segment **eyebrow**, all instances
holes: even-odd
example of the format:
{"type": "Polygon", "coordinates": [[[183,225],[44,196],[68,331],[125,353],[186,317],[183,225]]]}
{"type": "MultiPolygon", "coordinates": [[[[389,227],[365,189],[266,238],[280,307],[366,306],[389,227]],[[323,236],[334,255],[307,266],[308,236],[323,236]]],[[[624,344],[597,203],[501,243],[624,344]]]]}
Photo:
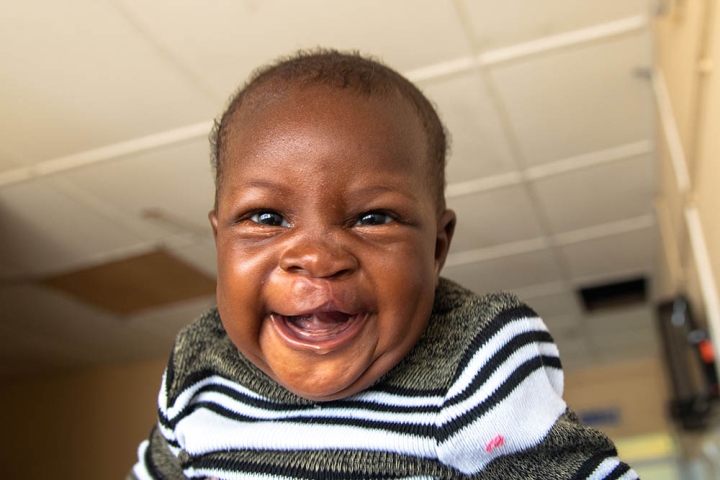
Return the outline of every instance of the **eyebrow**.
{"type": "Polygon", "coordinates": [[[372,195],[379,195],[383,193],[395,193],[415,198],[417,197],[411,189],[402,189],[394,188],[389,186],[381,185],[371,185],[359,189],[352,192],[357,194],[372,195]]]}

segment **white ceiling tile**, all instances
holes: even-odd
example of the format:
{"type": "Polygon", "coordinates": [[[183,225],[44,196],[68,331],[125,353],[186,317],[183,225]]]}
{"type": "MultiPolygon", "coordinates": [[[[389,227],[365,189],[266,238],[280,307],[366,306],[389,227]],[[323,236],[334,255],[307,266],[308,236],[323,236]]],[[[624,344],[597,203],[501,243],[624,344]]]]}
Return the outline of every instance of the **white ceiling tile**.
{"type": "Polygon", "coordinates": [[[570,291],[560,293],[529,298],[523,298],[542,318],[546,320],[550,318],[569,318],[573,319],[581,314],[580,308],[576,294],[570,291]]]}
{"type": "Polygon", "coordinates": [[[653,271],[655,259],[656,239],[655,227],[628,232],[562,246],[558,248],[568,268],[570,274],[573,279],[581,280],[596,277],[610,277],[614,274],[623,275],[630,271],[649,274],[653,271]]]}
{"type": "Polygon", "coordinates": [[[0,80],[0,136],[3,151],[17,161],[25,164],[69,154],[210,119],[218,112],[223,100],[211,98],[165,56],[107,2],[79,0],[71,2],[12,2],[4,4],[0,18],[0,60],[3,70],[0,80]]]}
{"type": "Polygon", "coordinates": [[[605,223],[632,218],[652,213],[654,192],[653,157],[649,154],[612,162],[535,180],[534,186],[543,209],[554,233],[561,233],[605,223]]]}
{"type": "Polygon", "coordinates": [[[534,238],[542,236],[542,231],[537,220],[534,208],[524,188],[520,186],[512,186],[448,199],[448,207],[456,212],[458,221],[451,247],[452,252],[469,250],[534,238]]]}
{"type": "Polygon", "coordinates": [[[163,218],[145,220],[147,227],[146,235],[153,238],[160,232],[167,235],[192,234],[210,237],[212,232],[207,216],[214,204],[214,186],[210,163],[209,144],[204,139],[150,151],[116,160],[98,164],[67,173],[61,177],[95,198],[120,210],[129,216],[139,219],[149,210],[159,210],[163,218]]]}
{"type": "Polygon", "coordinates": [[[34,275],[65,270],[115,252],[125,250],[141,244],[142,240],[122,227],[99,215],[84,205],[58,192],[45,182],[37,180],[0,189],[0,223],[2,227],[0,238],[0,262],[12,269],[27,275],[34,275]]]}
{"type": "Polygon", "coordinates": [[[512,290],[518,288],[541,283],[547,283],[560,280],[561,274],[551,253],[547,250],[542,250],[469,264],[447,267],[443,270],[442,275],[455,281],[481,295],[492,291],[512,290]]]}
{"type": "Polygon", "coordinates": [[[485,85],[481,77],[476,72],[432,83],[423,87],[423,91],[436,105],[443,121],[450,134],[451,148],[446,174],[448,183],[465,181],[480,177],[498,174],[512,170],[514,166],[510,151],[485,85]]]}
{"type": "Polygon", "coordinates": [[[636,68],[646,68],[652,65],[649,36],[645,33],[640,33],[533,57],[519,62],[495,67],[492,72],[516,135],[519,147],[527,164],[532,165],[566,158],[589,152],[652,138],[652,106],[650,86],[648,81],[634,75],[636,68]]]}
{"type": "Polygon", "coordinates": [[[0,144],[0,172],[2,172],[22,167],[22,165],[17,162],[12,160],[8,155],[4,153],[4,147],[0,144]]]}
{"type": "Polygon", "coordinates": [[[342,2],[277,0],[239,2],[224,0],[199,2],[190,0],[172,2],[172,14],[168,14],[167,3],[138,0],[123,0],[122,4],[150,35],[176,58],[219,92],[230,93],[257,67],[299,48],[328,47],[357,50],[379,56],[396,68],[404,71],[468,55],[470,50],[451,2],[419,0],[411,4],[398,0],[351,0],[342,2]]]}
{"type": "Polygon", "coordinates": [[[465,0],[464,4],[480,47],[486,50],[534,40],[540,38],[609,22],[630,16],[647,14],[649,8],[647,0],[515,0],[499,2],[495,0],[465,0]]]}
{"type": "Polygon", "coordinates": [[[171,253],[198,270],[213,278],[217,278],[217,258],[215,246],[213,241],[210,239],[206,241],[200,241],[192,243],[179,245],[176,246],[171,244],[165,246],[171,251],[171,253]]]}
{"type": "Polygon", "coordinates": [[[131,317],[125,320],[127,324],[140,331],[145,331],[155,335],[172,341],[181,329],[196,319],[203,313],[216,305],[215,295],[205,297],[172,305],[168,307],[153,309],[131,317]]]}

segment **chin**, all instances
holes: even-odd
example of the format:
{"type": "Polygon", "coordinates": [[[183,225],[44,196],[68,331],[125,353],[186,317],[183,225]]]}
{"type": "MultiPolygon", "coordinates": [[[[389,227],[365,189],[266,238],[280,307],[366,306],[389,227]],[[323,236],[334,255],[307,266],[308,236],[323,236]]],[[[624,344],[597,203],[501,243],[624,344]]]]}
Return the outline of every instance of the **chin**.
{"type": "Polygon", "coordinates": [[[365,383],[357,380],[349,382],[343,379],[334,381],[329,381],[325,378],[321,378],[314,381],[309,378],[303,382],[287,382],[276,377],[276,381],[292,393],[309,400],[318,402],[335,400],[343,398],[359,392],[368,386],[365,383]]]}

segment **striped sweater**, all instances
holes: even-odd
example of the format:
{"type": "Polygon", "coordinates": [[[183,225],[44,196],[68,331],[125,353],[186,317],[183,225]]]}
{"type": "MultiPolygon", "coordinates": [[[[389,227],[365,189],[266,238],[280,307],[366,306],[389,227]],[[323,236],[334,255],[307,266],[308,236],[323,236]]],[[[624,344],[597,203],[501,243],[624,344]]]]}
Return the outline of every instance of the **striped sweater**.
{"type": "Polygon", "coordinates": [[[635,479],[638,475],[618,459],[612,443],[598,431],[581,426],[562,399],[563,377],[557,348],[543,323],[532,310],[508,294],[492,294],[481,298],[449,281],[441,279],[427,330],[406,357],[366,391],[340,400],[318,403],[296,396],[273,381],[239,353],[225,333],[216,310],[211,310],[179,335],[163,380],[159,400],[159,424],[139,449],[139,460],[128,478],[139,480],[201,478],[233,479],[286,478],[320,479],[422,478],[533,479],[635,479]]]}

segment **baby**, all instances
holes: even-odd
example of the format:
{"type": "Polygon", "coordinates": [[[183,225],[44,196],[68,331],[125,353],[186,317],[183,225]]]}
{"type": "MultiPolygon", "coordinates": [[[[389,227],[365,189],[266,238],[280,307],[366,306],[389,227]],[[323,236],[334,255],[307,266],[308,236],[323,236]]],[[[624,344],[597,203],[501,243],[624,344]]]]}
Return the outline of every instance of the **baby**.
{"type": "Polygon", "coordinates": [[[617,458],[613,444],[601,433],[581,426],[562,400],[563,377],[557,349],[538,315],[508,293],[480,297],[439,276],[450,245],[457,218],[444,201],[445,131],[432,105],[414,85],[387,66],[355,54],[320,51],[299,54],[258,71],[234,97],[212,134],[216,183],[216,206],[209,216],[218,250],[217,306],[180,333],[164,377],[159,398],[159,424],[139,449],[139,459],[129,479],[341,478],[630,479],[638,476],[617,458]]]}

